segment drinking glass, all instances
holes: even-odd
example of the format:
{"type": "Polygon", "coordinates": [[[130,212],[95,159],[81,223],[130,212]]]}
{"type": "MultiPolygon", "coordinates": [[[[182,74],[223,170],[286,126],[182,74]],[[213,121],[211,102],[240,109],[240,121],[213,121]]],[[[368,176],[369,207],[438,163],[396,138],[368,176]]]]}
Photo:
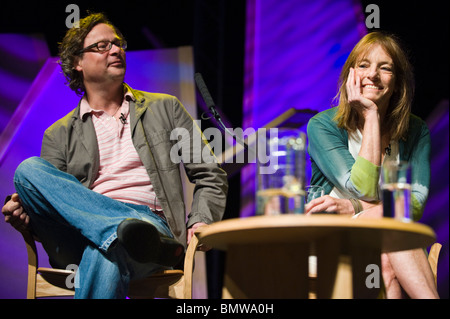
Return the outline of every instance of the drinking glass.
{"type": "Polygon", "coordinates": [[[265,154],[267,154],[267,159],[266,163],[261,163],[258,159],[257,188],[257,196],[256,215],[303,214],[304,210],[304,200],[305,194],[304,190],[306,150],[306,134],[298,130],[279,129],[277,135],[266,139],[265,146],[265,154]],[[268,164],[273,166],[262,175],[260,168],[268,168],[268,164]]]}
{"type": "Polygon", "coordinates": [[[310,185],[305,188],[306,195],[305,200],[306,204],[314,199],[324,196],[324,189],[322,186],[314,185],[310,185]]]}
{"type": "Polygon", "coordinates": [[[381,187],[382,191],[383,211],[384,217],[389,217],[408,222],[412,220],[411,186],[411,167],[408,162],[402,161],[399,162],[395,161],[388,161],[383,163],[381,175],[381,179],[382,183],[381,187]]]}

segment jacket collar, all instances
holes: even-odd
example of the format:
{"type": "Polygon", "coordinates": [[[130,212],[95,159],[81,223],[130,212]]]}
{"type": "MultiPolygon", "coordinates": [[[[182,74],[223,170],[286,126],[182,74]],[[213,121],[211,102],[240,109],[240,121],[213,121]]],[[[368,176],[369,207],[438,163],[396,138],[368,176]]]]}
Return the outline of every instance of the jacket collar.
{"type": "MultiPolygon", "coordinates": [[[[130,106],[130,124],[131,132],[133,132],[138,122],[141,117],[147,109],[147,105],[143,102],[145,102],[145,98],[142,92],[132,89],[127,83],[123,83],[124,87],[130,92],[133,97],[129,100],[130,106]]],[[[84,127],[88,127],[89,130],[93,129],[92,120],[85,121],[90,117],[86,116],[80,118],[80,112],[82,99],[81,98],[77,107],[74,111],[72,116],[75,120],[80,119],[82,123],[85,123],[84,127]]]]}
{"type": "Polygon", "coordinates": [[[147,109],[147,107],[145,103],[145,98],[142,92],[132,89],[128,84],[124,83],[126,87],[132,94],[134,98],[135,99],[133,99],[129,101],[130,105],[130,128],[132,133],[133,133],[138,122],[141,117],[145,112],[147,109]]]}

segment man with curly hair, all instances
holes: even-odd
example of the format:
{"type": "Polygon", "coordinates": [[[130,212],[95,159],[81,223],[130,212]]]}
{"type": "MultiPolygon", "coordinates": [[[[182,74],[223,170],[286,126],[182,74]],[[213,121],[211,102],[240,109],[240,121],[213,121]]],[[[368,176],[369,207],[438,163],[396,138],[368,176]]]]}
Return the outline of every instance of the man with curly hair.
{"type": "MultiPolygon", "coordinates": [[[[60,45],[60,63],[68,84],[81,98],[77,107],[46,130],[42,141],[41,157],[32,157],[22,162],[16,170],[14,178],[16,193],[9,197],[2,209],[6,221],[18,230],[29,229],[42,243],[53,267],[64,268],[70,264],[78,264],[75,280],[75,298],[125,298],[130,280],[147,276],[155,271],[178,266],[182,261],[185,248],[198,227],[221,219],[225,209],[228,184],[226,174],[217,163],[182,163],[191,182],[195,183],[194,198],[190,214],[186,218],[179,164],[172,161],[170,155],[176,141],[170,141],[170,132],[181,127],[193,137],[199,129],[178,99],[170,95],[144,92],[133,89],[124,82],[126,67],[126,41],[118,29],[102,14],[91,14],[80,21],[79,27],[69,29],[60,45]]],[[[209,146],[202,141],[201,147],[179,148],[183,158],[201,158],[205,147],[210,151],[209,146]]]]}

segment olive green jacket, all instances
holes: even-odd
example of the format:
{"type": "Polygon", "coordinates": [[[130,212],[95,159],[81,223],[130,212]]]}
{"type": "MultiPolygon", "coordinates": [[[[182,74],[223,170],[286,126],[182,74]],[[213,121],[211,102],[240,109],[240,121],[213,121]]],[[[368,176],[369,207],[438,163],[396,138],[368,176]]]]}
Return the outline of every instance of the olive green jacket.
{"type": "MultiPolygon", "coordinates": [[[[202,138],[200,143],[192,143],[194,135],[201,135],[200,130],[179,100],[173,96],[146,92],[134,90],[128,87],[136,101],[130,100],[130,125],[133,143],[146,169],[172,232],[177,240],[186,245],[186,229],[198,222],[203,222],[209,224],[222,218],[225,209],[228,186],[226,174],[217,163],[207,163],[202,159],[203,149],[208,146],[202,138]],[[179,161],[170,159],[172,151],[172,157],[178,153],[183,159],[192,159],[183,162],[186,173],[190,181],[195,184],[193,202],[190,213],[186,219],[182,180],[180,173],[179,161]],[[171,133],[181,129],[185,134],[182,141],[170,139],[171,133]]],[[[85,187],[90,187],[96,178],[99,168],[99,155],[97,139],[91,116],[80,117],[80,105],[46,130],[42,141],[41,157],[47,160],[61,170],[75,176],[85,187]]]]}

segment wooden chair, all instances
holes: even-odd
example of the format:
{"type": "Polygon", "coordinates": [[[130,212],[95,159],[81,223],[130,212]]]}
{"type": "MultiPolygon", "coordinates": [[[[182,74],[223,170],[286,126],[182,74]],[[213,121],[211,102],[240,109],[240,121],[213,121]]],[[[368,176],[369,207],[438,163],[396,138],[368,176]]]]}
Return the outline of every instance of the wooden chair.
{"type": "MultiPolygon", "coordinates": [[[[166,270],[154,274],[146,278],[130,282],[128,297],[131,298],[141,299],[164,298],[187,299],[192,299],[192,280],[195,254],[198,244],[198,238],[194,235],[186,251],[184,266],[184,270],[166,270]]],[[[68,276],[74,276],[74,272],[70,270],[40,267],[38,267],[38,255],[34,238],[30,232],[21,232],[26,244],[28,259],[28,270],[27,299],[32,299],[48,297],[53,297],[74,296],[74,289],[68,289],[66,283],[68,276]]]]}
{"type": "Polygon", "coordinates": [[[428,257],[428,261],[430,265],[435,280],[435,284],[437,284],[437,268],[440,251],[442,247],[443,246],[439,243],[435,243],[431,246],[430,251],[428,257]]]}

